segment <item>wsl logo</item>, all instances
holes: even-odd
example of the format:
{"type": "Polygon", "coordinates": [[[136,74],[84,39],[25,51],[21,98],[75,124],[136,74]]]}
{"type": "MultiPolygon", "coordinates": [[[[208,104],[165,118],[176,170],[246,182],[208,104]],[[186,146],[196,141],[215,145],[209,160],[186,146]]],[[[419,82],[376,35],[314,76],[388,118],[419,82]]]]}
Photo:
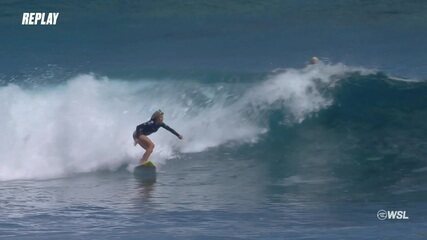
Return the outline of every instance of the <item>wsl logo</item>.
{"type": "Polygon", "coordinates": [[[59,15],[59,13],[55,13],[31,12],[26,12],[24,13],[23,14],[22,21],[22,25],[56,25],[59,15]]]}
{"type": "Polygon", "coordinates": [[[406,211],[393,211],[379,210],[377,213],[377,218],[380,220],[387,220],[385,219],[392,220],[408,220],[409,218],[410,217],[406,215],[406,211]]]}

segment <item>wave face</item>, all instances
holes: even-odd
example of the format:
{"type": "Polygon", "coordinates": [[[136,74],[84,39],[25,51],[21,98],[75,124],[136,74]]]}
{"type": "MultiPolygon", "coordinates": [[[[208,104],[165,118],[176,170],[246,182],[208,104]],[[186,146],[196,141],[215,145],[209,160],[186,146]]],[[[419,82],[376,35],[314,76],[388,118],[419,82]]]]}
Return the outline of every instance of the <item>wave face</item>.
{"type": "MultiPolygon", "coordinates": [[[[162,130],[150,136],[157,145],[152,159],[161,165],[169,159],[195,152],[200,153],[231,146],[235,149],[231,153],[233,159],[244,159],[248,157],[257,157],[265,160],[263,164],[274,166],[270,174],[284,180],[285,185],[296,182],[327,181],[351,177],[350,185],[359,179],[365,184],[397,182],[411,172],[421,175],[426,171],[425,164],[427,137],[427,125],[425,121],[427,114],[427,87],[426,83],[397,80],[380,73],[339,64],[331,65],[324,63],[299,69],[284,69],[273,72],[258,81],[216,82],[157,80],[126,81],[121,79],[110,79],[89,74],[77,76],[55,86],[27,87],[11,84],[0,88],[0,180],[62,177],[71,174],[107,170],[115,170],[128,163],[136,163],[142,152],[139,147],[134,147],[131,135],[136,125],[147,120],[155,110],[162,109],[165,113],[165,122],[182,134],[186,140],[181,142],[166,131],[162,130]]],[[[415,180],[410,179],[401,185],[415,180]]]]}

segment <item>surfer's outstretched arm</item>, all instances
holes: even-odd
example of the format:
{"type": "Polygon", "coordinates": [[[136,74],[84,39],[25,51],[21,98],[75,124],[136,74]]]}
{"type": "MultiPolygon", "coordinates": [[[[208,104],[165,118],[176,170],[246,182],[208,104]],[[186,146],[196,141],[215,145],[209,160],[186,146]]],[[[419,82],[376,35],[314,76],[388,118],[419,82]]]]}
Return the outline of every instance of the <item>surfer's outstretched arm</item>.
{"type": "Polygon", "coordinates": [[[162,127],[167,130],[174,134],[176,136],[180,139],[184,138],[181,136],[183,135],[181,135],[173,129],[164,123],[162,123],[161,127],[162,127]]]}

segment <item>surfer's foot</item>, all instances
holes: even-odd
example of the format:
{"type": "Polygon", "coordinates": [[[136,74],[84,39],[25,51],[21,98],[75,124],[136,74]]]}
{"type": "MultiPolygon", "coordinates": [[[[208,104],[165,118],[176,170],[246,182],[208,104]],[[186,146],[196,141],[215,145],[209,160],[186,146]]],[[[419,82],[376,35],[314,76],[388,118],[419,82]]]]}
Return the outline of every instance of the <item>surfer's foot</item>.
{"type": "Polygon", "coordinates": [[[148,160],[144,161],[140,161],[140,165],[144,165],[148,163],[150,161],[148,160]]]}

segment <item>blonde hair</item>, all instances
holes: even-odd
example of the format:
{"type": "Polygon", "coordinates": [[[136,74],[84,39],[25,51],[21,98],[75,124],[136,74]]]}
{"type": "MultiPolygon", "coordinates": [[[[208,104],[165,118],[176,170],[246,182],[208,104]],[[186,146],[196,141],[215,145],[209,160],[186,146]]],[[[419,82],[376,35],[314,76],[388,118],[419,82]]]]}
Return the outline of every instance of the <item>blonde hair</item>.
{"type": "Polygon", "coordinates": [[[160,116],[164,115],[164,113],[160,110],[157,111],[152,114],[152,115],[150,120],[157,121],[160,116]]]}

